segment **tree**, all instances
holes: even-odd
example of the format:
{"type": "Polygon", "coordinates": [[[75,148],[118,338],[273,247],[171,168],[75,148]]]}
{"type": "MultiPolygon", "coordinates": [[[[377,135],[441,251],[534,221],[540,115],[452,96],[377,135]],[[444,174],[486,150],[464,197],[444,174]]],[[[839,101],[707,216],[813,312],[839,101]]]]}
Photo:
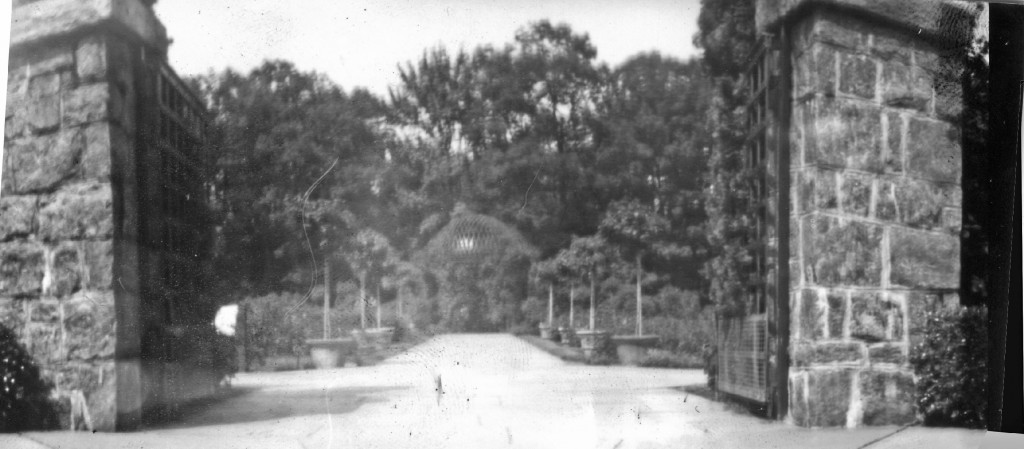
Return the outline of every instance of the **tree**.
{"type": "MultiPolygon", "coordinates": [[[[368,301],[367,290],[371,282],[378,285],[394,252],[385,236],[371,229],[363,229],[347,242],[346,247],[347,259],[353,271],[359,276],[360,290],[360,323],[361,329],[366,329],[366,305],[368,301]]],[[[378,288],[377,309],[376,319],[379,328],[381,323],[379,290],[378,288]]]]}
{"type": "Polygon", "coordinates": [[[636,335],[643,335],[642,314],[642,291],[641,284],[643,269],[642,262],[645,255],[657,252],[669,254],[678,250],[665,242],[664,238],[669,228],[669,222],[650,208],[634,200],[612,203],[600,224],[600,230],[610,243],[617,247],[625,260],[635,260],[636,288],[636,335]]]}
{"type": "Polygon", "coordinates": [[[741,299],[749,282],[751,249],[745,240],[751,219],[750,212],[751,199],[746,185],[752,175],[743,163],[745,128],[742,111],[744,96],[736,88],[743,69],[756,45],[753,0],[702,0],[701,12],[698,21],[699,31],[694,39],[696,45],[704,49],[703,65],[714,80],[714,94],[708,116],[707,128],[715,130],[708,162],[708,171],[704,188],[707,217],[705,231],[712,251],[704,267],[703,273],[708,282],[709,297],[719,311],[727,315],[744,313],[744,305],[741,299]]]}
{"type": "Polygon", "coordinates": [[[284,285],[299,286],[314,283],[319,259],[334,253],[340,244],[359,225],[355,217],[365,222],[379,215],[374,188],[384,160],[387,135],[375,124],[384,111],[380,102],[366,91],[356,90],[348,94],[317,73],[302,72],[286,61],[268,61],[245,76],[230,70],[193,79],[214,118],[209,135],[216,169],[214,206],[219,240],[213,259],[226,297],[278,290],[284,285]],[[312,256],[314,264],[305,263],[312,256]],[[318,189],[310,189],[318,181],[318,189]]]}
{"type": "Polygon", "coordinates": [[[584,237],[574,237],[568,249],[562,251],[559,257],[564,259],[566,264],[572,266],[571,271],[574,275],[585,278],[589,281],[590,288],[589,321],[588,330],[594,331],[596,322],[596,284],[597,278],[608,262],[610,249],[606,240],[599,235],[584,237]]]}

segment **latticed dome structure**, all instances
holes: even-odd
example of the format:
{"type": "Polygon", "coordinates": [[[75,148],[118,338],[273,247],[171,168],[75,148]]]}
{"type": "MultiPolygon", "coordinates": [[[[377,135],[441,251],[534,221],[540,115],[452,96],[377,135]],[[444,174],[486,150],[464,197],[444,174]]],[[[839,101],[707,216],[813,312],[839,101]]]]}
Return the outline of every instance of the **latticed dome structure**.
{"type": "Polygon", "coordinates": [[[536,251],[523,237],[520,233],[510,226],[492,217],[474,213],[459,206],[454,213],[451,219],[427,245],[427,252],[430,258],[434,260],[442,259],[446,261],[470,263],[483,257],[516,254],[532,258],[536,256],[536,251]]]}

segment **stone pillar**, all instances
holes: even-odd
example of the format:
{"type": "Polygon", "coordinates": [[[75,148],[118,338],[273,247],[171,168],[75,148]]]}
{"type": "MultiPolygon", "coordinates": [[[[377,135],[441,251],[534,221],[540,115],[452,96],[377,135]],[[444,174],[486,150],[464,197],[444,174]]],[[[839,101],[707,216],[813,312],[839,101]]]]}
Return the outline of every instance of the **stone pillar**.
{"type": "Polygon", "coordinates": [[[52,382],[64,408],[65,425],[103,430],[127,429],[138,425],[141,411],[139,356],[139,301],[134,217],[135,89],[132,59],[142,46],[164,53],[168,41],[149,7],[136,0],[15,0],[13,4],[2,189],[0,193],[0,322],[14,329],[52,382]]]}
{"type": "Polygon", "coordinates": [[[967,8],[933,0],[757,0],[758,31],[788,36],[792,77],[790,140],[791,208],[789,421],[802,426],[846,426],[904,424],[915,421],[914,376],[907,360],[928,309],[959,301],[961,204],[961,147],[958,122],[962,94],[955,51],[967,35],[961,25],[968,23],[967,8]]]}

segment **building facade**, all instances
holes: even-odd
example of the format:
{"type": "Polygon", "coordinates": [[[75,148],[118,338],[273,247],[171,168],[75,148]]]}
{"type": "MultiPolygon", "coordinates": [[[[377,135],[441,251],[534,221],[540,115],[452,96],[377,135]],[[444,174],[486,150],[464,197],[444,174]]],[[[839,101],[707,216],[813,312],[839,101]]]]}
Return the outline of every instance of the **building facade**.
{"type": "Polygon", "coordinates": [[[756,0],[756,21],[763,43],[745,79],[750,93],[748,161],[765,173],[753,188],[765,205],[758,213],[757,238],[767,243],[765,251],[754,259],[765,286],[752,294],[759,306],[743,319],[725,320],[719,380],[724,391],[765,404],[775,415],[802,426],[846,426],[906,424],[916,420],[915,376],[908,361],[921,334],[927,310],[959,304],[962,152],[959,118],[962,106],[963,49],[973,35],[971,8],[962,2],[919,0],[894,2],[881,0],[756,0]]]}
{"type": "Polygon", "coordinates": [[[189,341],[190,335],[204,335],[214,313],[203,291],[210,237],[203,149],[205,126],[203,107],[166,64],[167,35],[146,0],[15,0],[13,4],[0,218],[0,323],[15,330],[54,386],[66,427],[119,431],[137,427],[146,414],[212,392],[220,378],[183,351],[207,350],[189,341]]]}

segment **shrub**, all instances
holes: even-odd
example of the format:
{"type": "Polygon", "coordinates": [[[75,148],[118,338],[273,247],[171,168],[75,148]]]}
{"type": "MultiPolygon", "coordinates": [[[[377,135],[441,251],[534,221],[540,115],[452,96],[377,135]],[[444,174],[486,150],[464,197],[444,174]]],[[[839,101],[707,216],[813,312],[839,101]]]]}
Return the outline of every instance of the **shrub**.
{"type": "Polygon", "coordinates": [[[926,317],[926,324],[922,341],[913,348],[911,362],[918,377],[917,388],[917,404],[924,416],[926,425],[975,427],[983,427],[985,423],[986,395],[985,391],[987,351],[986,312],[984,308],[978,307],[969,308],[960,307],[929,313],[926,317]]]}
{"type": "Polygon", "coordinates": [[[50,397],[52,386],[41,377],[39,369],[23,346],[18,342],[15,334],[0,323],[0,432],[14,432],[50,429],[57,427],[59,423],[55,405],[50,397]]]}

